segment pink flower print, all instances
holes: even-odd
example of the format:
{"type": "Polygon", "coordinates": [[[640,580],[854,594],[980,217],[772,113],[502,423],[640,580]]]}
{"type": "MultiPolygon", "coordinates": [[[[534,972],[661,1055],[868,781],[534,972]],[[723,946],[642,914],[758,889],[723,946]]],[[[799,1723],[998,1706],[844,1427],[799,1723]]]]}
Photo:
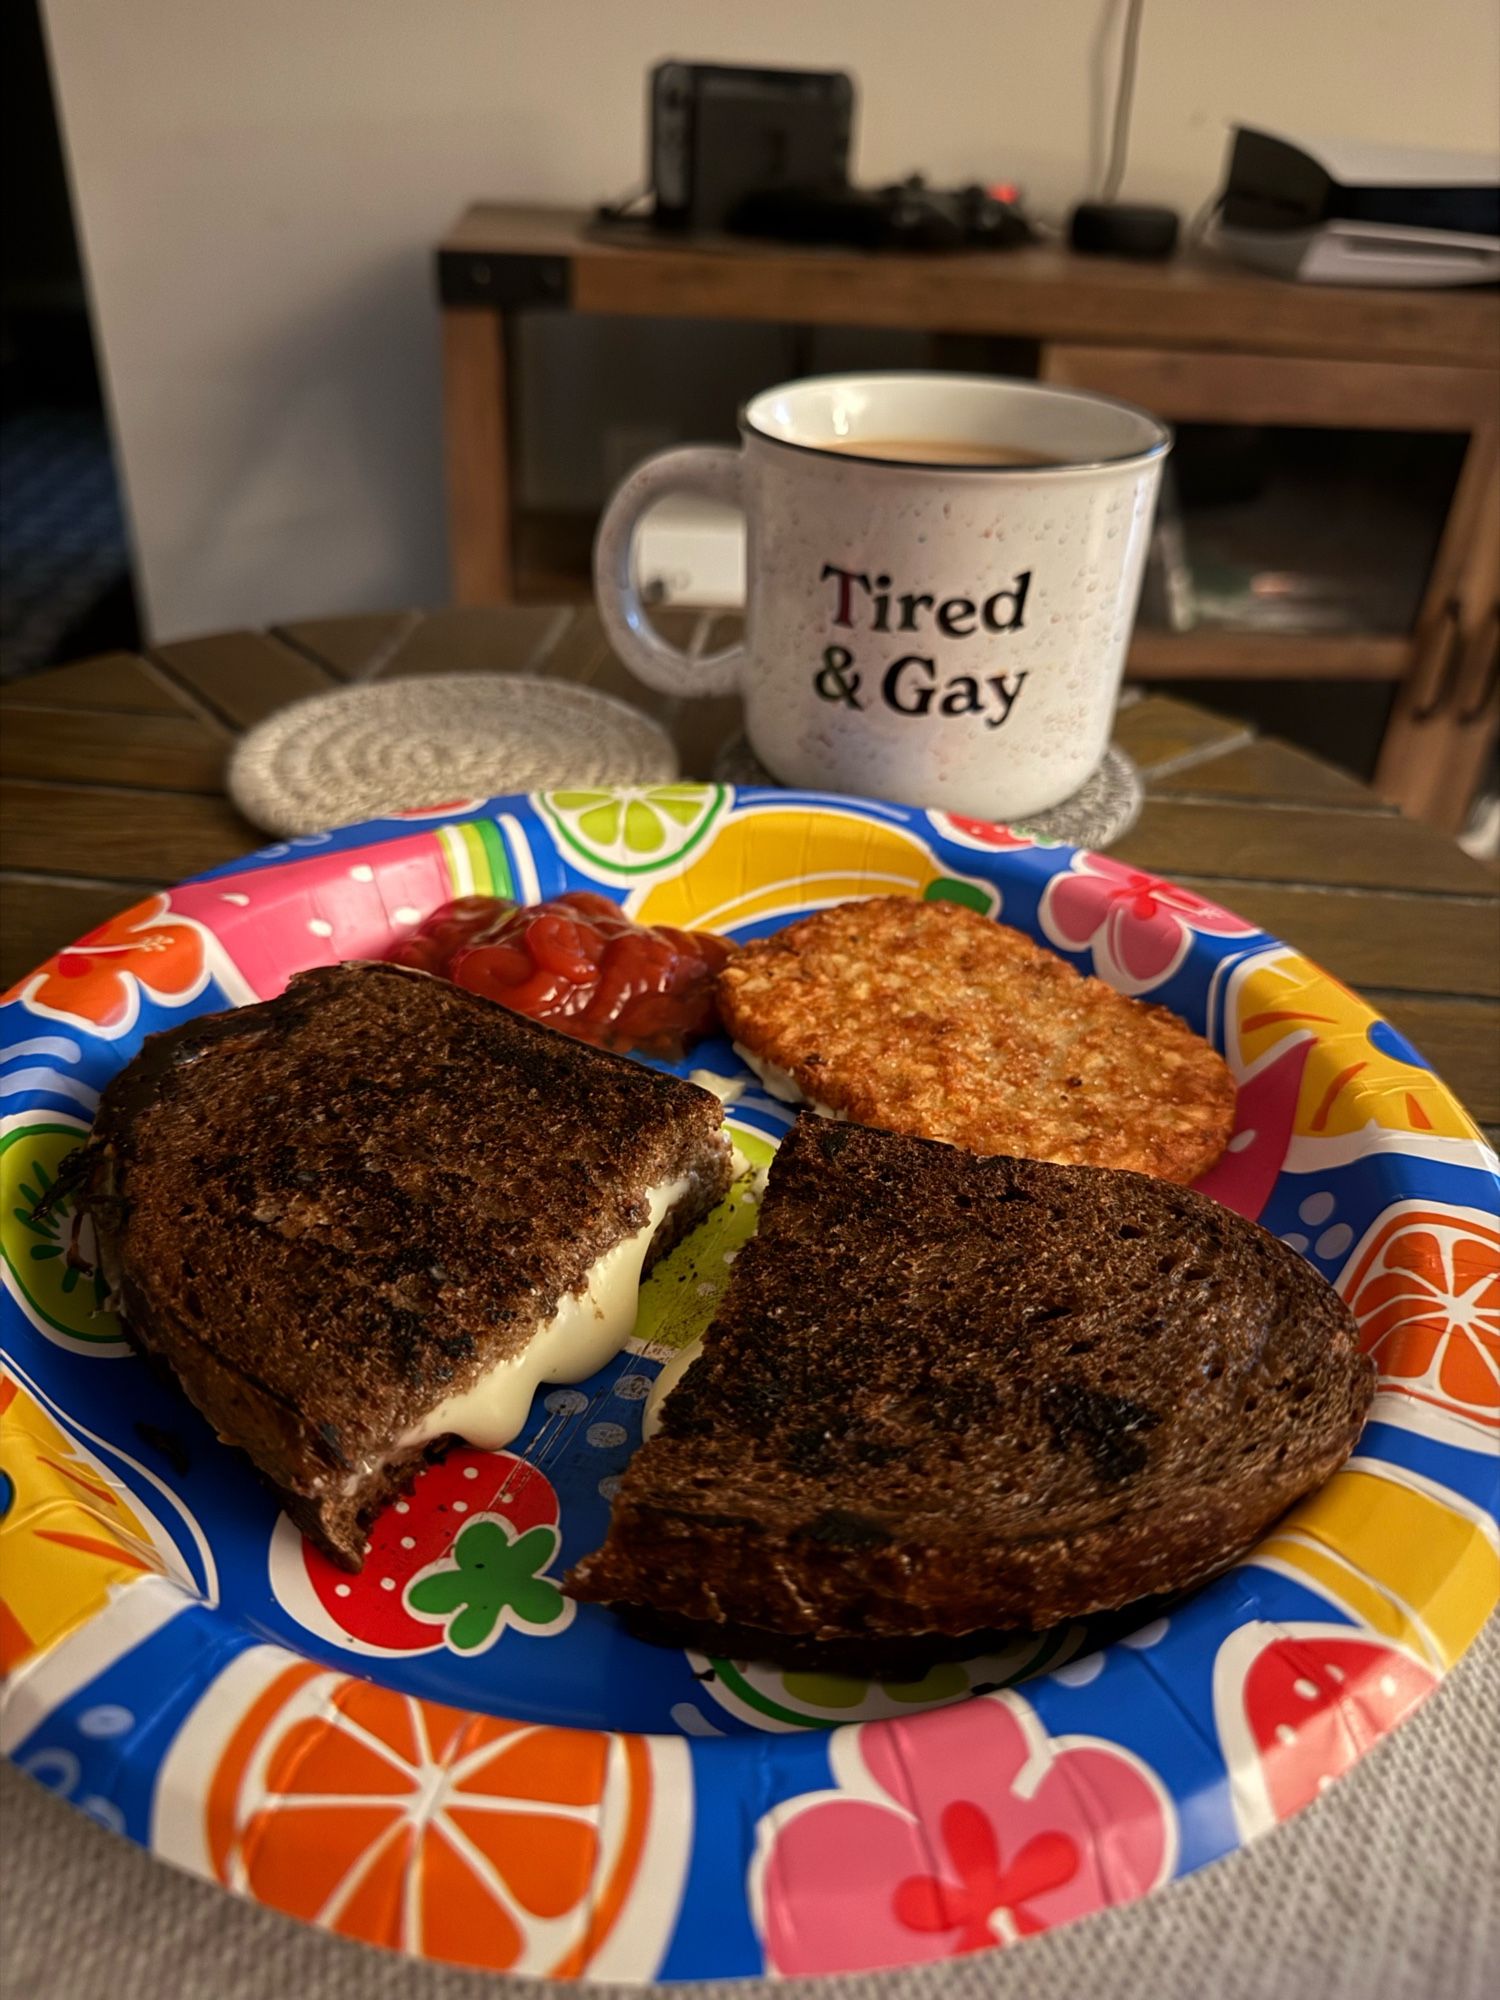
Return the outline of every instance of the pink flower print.
{"type": "Polygon", "coordinates": [[[995,1944],[997,1924],[1016,1937],[1041,1931],[1046,1925],[1028,1906],[1033,1897],[1064,1886],[1079,1870],[1079,1853],[1074,1839],[1057,1832],[1038,1834],[1018,1850],[1009,1868],[1002,1868],[994,1825],[972,1801],[958,1801],[945,1808],[939,1834],[959,1881],[956,1886],[939,1876],[913,1875],[897,1887],[893,1909],[900,1920],[914,1931],[960,1932],[951,1949],[958,1954],[995,1944]]]}
{"type": "Polygon", "coordinates": [[[1092,948],[1095,972],[1122,993],[1141,994],[1165,982],[1186,958],[1194,933],[1222,936],[1255,936],[1257,928],[1193,893],[1101,855],[1080,852],[1069,871],[1052,878],[1041,900],[1040,923],[1048,939],[1071,952],[1092,948]]]}
{"type": "Polygon", "coordinates": [[[830,1743],[837,1788],[779,1808],[763,1820],[752,1886],[769,1969],[787,1975],[860,1971],[930,1961],[1009,1943],[1151,1890],[1169,1876],[1176,1851],[1175,1817],[1162,1785],[1131,1754],[1095,1738],[1048,1739],[1026,1702],[1011,1694],[982,1698],[920,1717],[840,1729],[830,1743]]]}

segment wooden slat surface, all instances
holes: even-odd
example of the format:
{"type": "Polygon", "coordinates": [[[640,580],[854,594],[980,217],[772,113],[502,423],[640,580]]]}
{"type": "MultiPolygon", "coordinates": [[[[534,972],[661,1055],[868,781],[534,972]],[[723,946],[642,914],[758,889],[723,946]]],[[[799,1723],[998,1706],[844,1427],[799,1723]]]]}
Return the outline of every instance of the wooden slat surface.
{"type": "Polygon", "coordinates": [[[260,845],[265,839],[223,798],[98,786],[44,784],[10,779],[0,789],[0,847],[8,871],[48,871],[96,878],[103,863],[111,873],[132,880],[177,880],[207,869],[260,845]]]}
{"type": "Polygon", "coordinates": [[[0,776],[62,781],[111,782],[158,789],[220,794],[227,746],[225,739],[188,714],[141,715],[130,718],[128,728],[121,728],[122,717],[86,710],[36,709],[11,710],[0,728],[0,776]]]}
{"type": "Polygon", "coordinates": [[[569,613],[554,606],[509,607],[501,617],[490,607],[464,607],[439,611],[424,618],[381,660],[380,679],[420,674],[535,670],[566,629],[569,613]]]}
{"type": "Polygon", "coordinates": [[[1115,740],[1154,785],[1156,773],[1188,763],[1196,765],[1212,754],[1221,754],[1249,739],[1251,731],[1243,724],[1166,696],[1145,696],[1120,709],[1116,719],[1115,740]]]}
{"type": "Polygon", "coordinates": [[[49,670],[9,684],[0,690],[0,712],[41,706],[51,708],[74,707],[119,714],[180,713],[181,703],[172,689],[141,660],[131,655],[114,654],[49,670]]]}
{"type": "Polygon", "coordinates": [[[312,658],[337,677],[347,680],[361,680],[422,620],[416,611],[351,615],[297,621],[274,628],[272,635],[312,658]]]}
{"type": "Polygon", "coordinates": [[[1253,883],[1224,884],[1179,869],[1172,878],[1303,951],[1354,989],[1391,988],[1433,994],[1500,998],[1500,914],[1493,900],[1253,883]]]}
{"type": "Polygon", "coordinates": [[[1211,771],[1202,774],[1191,764],[1157,773],[1152,780],[1152,792],[1164,796],[1210,794],[1217,798],[1335,806],[1351,810],[1386,812],[1392,811],[1353,776],[1293,746],[1268,739],[1260,739],[1229,750],[1213,759],[1211,771]]]}
{"type": "Polygon", "coordinates": [[[1500,1121],[1500,1006],[1487,1003],[1451,1001],[1383,993],[1378,988],[1367,993],[1368,1000],[1407,1037],[1441,1077],[1455,1089],[1473,1118],[1481,1124],[1500,1121]]]}
{"type": "Polygon", "coordinates": [[[1447,838],[1418,823],[1375,815],[1351,816],[1303,808],[1214,803],[1205,804],[1150,798],[1136,827],[1111,850],[1122,859],[1170,876],[1188,866],[1204,877],[1285,882],[1318,881],[1328,886],[1386,888],[1483,895],[1493,891],[1493,876],[1447,838]]]}
{"type": "MultiPolygon", "coordinates": [[[[643,686],[614,655],[595,610],[588,606],[575,614],[563,638],[547,659],[547,671],[623,701],[647,713],[674,737],[684,777],[711,778],[718,750],[741,729],[742,710],[738,696],[699,700],[669,696],[643,686]]],[[[693,658],[729,643],[742,622],[686,609],[658,607],[651,619],[663,637],[693,658]]]]}
{"type": "MultiPolygon", "coordinates": [[[[116,655],[36,676],[0,690],[0,976],[7,982],[142,895],[256,846],[261,838],[220,795],[223,761],[238,732],[287,700],[377,674],[502,671],[556,674],[619,697],[652,714],[674,734],[687,775],[709,776],[718,750],[739,725],[738,701],[688,701],[646,691],[612,655],[594,611],[546,606],[504,610],[470,609],[298,621],[277,635],[233,634],[163,647],[154,662],[116,655]]],[[[1120,858],[1176,878],[1292,943],[1371,998],[1423,1051],[1483,1122],[1500,1123],[1500,877],[1430,828],[1404,820],[1344,772],[1165,693],[1126,697],[1115,735],[1143,771],[1149,800],[1138,826],[1112,850],[1120,858]]],[[[670,610],[657,616],[670,640],[695,657],[732,642],[741,622],[733,615],[670,610]]]]}
{"type": "MultiPolygon", "coordinates": [[[[577,611],[547,659],[547,673],[628,702],[668,727],[687,705],[679,698],[664,694],[641,683],[614,654],[596,612],[589,606],[577,611]]],[[[674,645],[691,656],[697,649],[700,633],[706,622],[701,612],[672,610],[656,613],[657,628],[674,645]]]]}
{"type": "Polygon", "coordinates": [[[155,649],[153,659],[199,706],[236,729],[248,728],[265,716],[302,697],[328,691],[337,681],[326,669],[266,634],[236,633],[178,642],[155,649]]]}

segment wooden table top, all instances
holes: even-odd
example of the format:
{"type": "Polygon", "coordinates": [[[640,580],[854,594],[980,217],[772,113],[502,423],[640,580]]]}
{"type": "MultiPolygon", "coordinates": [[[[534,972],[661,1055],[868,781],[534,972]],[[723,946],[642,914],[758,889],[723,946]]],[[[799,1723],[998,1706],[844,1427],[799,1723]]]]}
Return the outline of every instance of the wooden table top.
{"type": "Polygon", "coordinates": [[[1500,294],[1490,288],[1440,291],[1298,285],[1191,248],[1165,263],[1080,255],[1059,244],[1042,243],[1010,250],[908,253],[794,245],[723,236],[675,236],[646,229],[599,231],[584,210],[479,202],[464,210],[437,247],[440,290],[447,304],[824,324],[913,327],[1047,339],[1486,368],[1500,365],[1500,294]]]}
{"type": "MultiPolygon", "coordinates": [[[[672,700],[646,691],[612,656],[592,609],[523,606],[338,617],[179,642],[138,655],[112,654],[9,683],[0,693],[0,984],[5,985],[139,897],[265,843],[223,795],[223,762],[237,735],[286,702],[363,679],[462,671],[524,671],[562,676],[625,697],[672,729],[687,776],[708,776],[715,752],[737,726],[737,702],[672,700]]],[[[1147,694],[1121,710],[1115,737],[1143,771],[1148,802],[1135,828],[1110,852],[1197,889],[1293,944],[1367,996],[1430,1060],[1493,1138],[1500,1135],[1500,875],[1430,828],[1402,818],[1350,776],[1298,750],[1178,700],[1147,694]]],[[[677,641],[700,653],[727,642],[734,619],[679,610],[663,618],[677,641]]]]}

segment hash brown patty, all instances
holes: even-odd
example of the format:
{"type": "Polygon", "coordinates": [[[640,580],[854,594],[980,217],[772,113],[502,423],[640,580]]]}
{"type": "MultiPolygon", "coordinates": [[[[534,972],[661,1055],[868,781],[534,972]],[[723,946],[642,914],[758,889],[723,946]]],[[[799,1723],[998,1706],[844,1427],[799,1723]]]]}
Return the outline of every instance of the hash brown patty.
{"type": "Polygon", "coordinates": [[[745,946],[719,975],[716,997],[725,1026],[743,1052],[786,1073],[806,1100],[859,1124],[949,1142],[974,1152],[1133,1170],[1188,1184],[1220,1158],[1233,1129],[1236,1086],[1222,1058],[1168,1010],[1123,997],[1009,927],[955,904],[894,896],[840,904],[745,946]]]}

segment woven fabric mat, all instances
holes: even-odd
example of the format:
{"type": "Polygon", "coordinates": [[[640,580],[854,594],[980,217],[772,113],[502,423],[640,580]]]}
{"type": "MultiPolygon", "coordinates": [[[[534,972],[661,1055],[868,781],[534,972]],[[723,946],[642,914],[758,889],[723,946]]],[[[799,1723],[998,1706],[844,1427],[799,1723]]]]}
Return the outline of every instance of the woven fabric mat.
{"type": "Polygon", "coordinates": [[[313,696],[274,712],[244,737],[230,759],[225,786],[240,811],[256,825],[281,836],[309,833],[387,812],[421,808],[449,800],[574,785],[648,785],[675,780],[680,767],[672,739],[655,721],[620,700],[570,682],[511,675],[473,673],[396,679],[313,696]]]}
{"type": "MultiPolygon", "coordinates": [[[[1157,1895],[1006,1950],[909,1972],[839,1980],[657,1988],[655,1994],[745,2000],[1482,2000],[1500,1986],[1500,1624],[1495,1620],[1423,1710],[1295,1822],[1157,1895]]],[[[172,1871],[48,1796],[9,1765],[0,1766],[0,1991],[30,2000],[481,2000],[626,2000],[643,1989],[543,1985],[428,1967],[311,1931],[172,1871]]]]}
{"type": "MultiPolygon", "coordinates": [[[[1144,801],[1144,786],[1133,760],[1117,745],[1110,745],[1096,770],[1074,794],[1055,806],[1035,814],[1017,817],[1012,824],[1020,831],[1098,851],[1123,837],[1138,820],[1144,801]]],[[[717,781],[741,785],[774,786],[779,782],[758,759],[745,736],[739,734],[724,746],[715,761],[713,775],[717,781]]]]}

